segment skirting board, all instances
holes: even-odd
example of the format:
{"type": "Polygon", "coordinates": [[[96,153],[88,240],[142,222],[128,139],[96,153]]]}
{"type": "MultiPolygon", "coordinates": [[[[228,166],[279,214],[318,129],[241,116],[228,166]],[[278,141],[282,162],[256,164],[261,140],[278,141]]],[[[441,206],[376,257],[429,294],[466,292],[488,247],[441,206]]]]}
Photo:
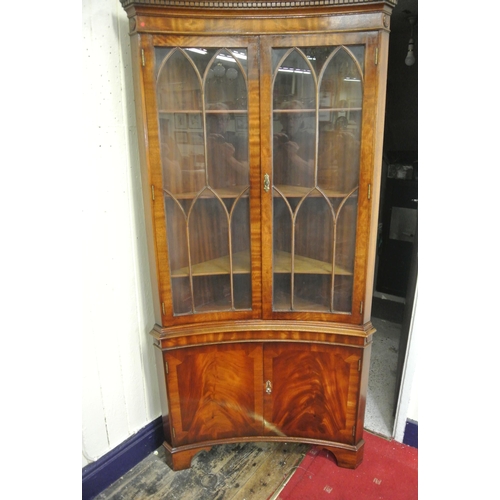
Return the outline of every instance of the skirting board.
{"type": "Polygon", "coordinates": [[[85,466],[82,470],[82,500],[91,500],[141,461],[149,454],[161,446],[164,439],[163,433],[162,418],[159,417],[95,462],[85,466]]]}
{"type": "Polygon", "coordinates": [[[418,449],[418,422],[407,418],[403,440],[403,443],[418,449]]]}

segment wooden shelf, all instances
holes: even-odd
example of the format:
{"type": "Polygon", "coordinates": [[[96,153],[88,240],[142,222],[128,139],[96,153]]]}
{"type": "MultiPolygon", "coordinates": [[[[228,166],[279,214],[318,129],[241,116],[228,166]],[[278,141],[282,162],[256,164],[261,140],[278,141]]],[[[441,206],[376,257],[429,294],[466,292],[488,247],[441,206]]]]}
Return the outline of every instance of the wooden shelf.
{"type": "MultiPolygon", "coordinates": [[[[320,303],[295,295],[293,303],[293,311],[326,313],[345,314],[351,314],[347,311],[331,309],[329,305],[320,303]]],[[[292,311],[290,301],[290,293],[287,293],[282,290],[275,290],[273,294],[273,311],[284,312],[292,311]]]]}
{"type": "MultiPolygon", "coordinates": [[[[294,297],[294,311],[321,312],[331,312],[328,306],[319,304],[309,300],[304,299],[299,297],[294,297]]],[[[273,295],[273,311],[291,311],[290,304],[290,295],[283,292],[275,292],[273,295]]]]}
{"type": "MultiPolygon", "coordinates": [[[[215,193],[222,199],[233,199],[238,197],[244,190],[249,189],[249,186],[240,185],[242,186],[234,186],[222,188],[212,188],[215,193]]],[[[177,193],[173,193],[176,199],[193,199],[198,196],[199,191],[197,192],[177,193]]],[[[215,199],[214,194],[209,190],[207,190],[201,194],[200,199],[215,199]]],[[[249,195],[248,191],[247,193],[243,194],[243,197],[247,198],[249,195]]]]}
{"type": "MultiPolygon", "coordinates": [[[[230,268],[229,255],[192,265],[192,276],[208,276],[230,274],[230,268]]],[[[233,255],[233,274],[249,274],[251,269],[250,262],[250,256],[249,252],[238,252],[233,255]]],[[[189,267],[184,267],[173,271],[171,277],[176,278],[185,277],[189,276],[189,267]]]]}
{"type": "Polygon", "coordinates": [[[251,310],[251,300],[250,295],[243,300],[235,300],[235,305],[234,309],[230,306],[229,298],[225,301],[220,300],[205,304],[197,306],[195,309],[197,313],[208,312],[218,312],[238,310],[251,310]]]}
{"type": "MultiPolygon", "coordinates": [[[[332,264],[330,263],[298,255],[295,255],[294,270],[295,274],[332,274],[332,264]]],[[[274,253],[274,273],[278,273],[282,274],[291,272],[291,254],[287,252],[277,250],[274,253]]],[[[349,276],[353,275],[353,272],[336,265],[335,270],[335,275],[344,275],[349,276]]]]}
{"type": "MultiPolygon", "coordinates": [[[[301,198],[308,194],[313,189],[309,187],[305,187],[289,185],[276,185],[276,188],[287,198],[301,198]]],[[[249,188],[249,186],[240,185],[238,186],[234,186],[222,188],[212,188],[221,198],[237,198],[244,190],[249,188]]],[[[322,190],[328,198],[337,198],[344,199],[349,193],[328,189],[322,189],[322,190]]],[[[173,193],[177,199],[194,199],[198,194],[198,192],[188,192],[184,193],[173,193]]],[[[214,198],[214,195],[208,190],[199,197],[202,199],[214,198]]],[[[318,198],[322,196],[318,191],[317,191],[310,194],[308,196],[318,198]]],[[[281,197],[275,190],[272,195],[277,198],[281,197]]],[[[351,199],[357,197],[357,191],[351,195],[351,199]]],[[[248,193],[244,193],[243,197],[248,197],[248,193]]]]}
{"type": "MultiPolygon", "coordinates": [[[[287,198],[301,198],[308,194],[313,188],[309,187],[296,186],[290,185],[276,185],[275,187],[287,198]]],[[[344,192],[328,189],[321,188],[322,190],[328,198],[344,198],[349,194],[344,192]]],[[[317,191],[308,195],[311,197],[321,197],[321,194],[317,191]]],[[[280,195],[275,191],[273,191],[273,197],[280,197],[280,195]]],[[[357,197],[357,191],[350,196],[352,197],[357,197]]]]}
{"type": "MultiPolygon", "coordinates": [[[[206,276],[226,274],[230,273],[229,255],[192,265],[192,272],[193,276],[206,276]]],[[[331,263],[309,258],[304,256],[295,255],[294,270],[296,274],[331,274],[332,270],[331,263]]],[[[291,272],[291,254],[283,251],[274,251],[274,273],[282,274],[291,272]]],[[[247,252],[238,252],[233,255],[233,274],[250,274],[250,254],[247,252]]],[[[190,276],[188,266],[172,271],[172,277],[177,278],[190,276]]],[[[335,266],[335,274],[340,275],[351,276],[353,272],[339,266],[335,266]]]]}
{"type": "MultiPolygon", "coordinates": [[[[170,110],[162,109],[158,110],[159,115],[180,113],[185,114],[202,114],[204,110],[200,109],[190,110],[179,108],[170,110]]],[[[205,112],[207,114],[247,114],[249,110],[245,109],[240,109],[218,110],[212,110],[206,109],[205,112]]]]}
{"type": "Polygon", "coordinates": [[[324,107],[326,108],[321,107],[323,108],[319,108],[319,113],[324,112],[345,112],[362,111],[362,107],[341,107],[343,108],[337,107],[324,107]]]}
{"type": "MultiPolygon", "coordinates": [[[[316,113],[316,108],[292,109],[288,109],[273,109],[273,113],[282,114],[291,114],[316,113]]],[[[358,111],[362,111],[362,107],[320,107],[318,110],[319,113],[324,112],[341,112],[358,111]]]]}

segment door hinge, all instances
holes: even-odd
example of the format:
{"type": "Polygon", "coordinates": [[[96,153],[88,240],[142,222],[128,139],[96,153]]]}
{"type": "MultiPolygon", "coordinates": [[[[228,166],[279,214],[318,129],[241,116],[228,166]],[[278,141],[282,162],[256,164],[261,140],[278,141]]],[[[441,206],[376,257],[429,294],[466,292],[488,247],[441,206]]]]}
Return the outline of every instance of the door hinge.
{"type": "Polygon", "coordinates": [[[363,312],[364,303],[365,302],[361,301],[360,305],[360,309],[359,311],[361,315],[363,312]]]}
{"type": "Polygon", "coordinates": [[[358,370],[360,373],[361,369],[361,359],[359,359],[358,362],[358,370]]]}
{"type": "Polygon", "coordinates": [[[165,314],[165,305],[163,301],[162,303],[162,312],[164,316],[165,314]]]}
{"type": "Polygon", "coordinates": [[[152,195],[152,199],[154,202],[155,198],[155,194],[154,185],[151,186],[152,195]]]}
{"type": "Polygon", "coordinates": [[[371,198],[371,184],[368,184],[368,200],[372,199],[371,198]]]}
{"type": "Polygon", "coordinates": [[[354,425],[352,429],[352,436],[355,437],[356,430],[356,426],[354,425]]]}
{"type": "Polygon", "coordinates": [[[376,48],[375,49],[375,65],[378,65],[378,51],[379,51],[378,47],[376,48]]]}
{"type": "Polygon", "coordinates": [[[141,58],[142,66],[145,67],[145,54],[144,49],[141,49],[141,58]]]}
{"type": "Polygon", "coordinates": [[[165,369],[167,375],[169,372],[168,362],[166,360],[165,363],[165,369]]]}
{"type": "Polygon", "coordinates": [[[175,439],[176,435],[175,429],[173,426],[172,428],[172,435],[175,439]]]}

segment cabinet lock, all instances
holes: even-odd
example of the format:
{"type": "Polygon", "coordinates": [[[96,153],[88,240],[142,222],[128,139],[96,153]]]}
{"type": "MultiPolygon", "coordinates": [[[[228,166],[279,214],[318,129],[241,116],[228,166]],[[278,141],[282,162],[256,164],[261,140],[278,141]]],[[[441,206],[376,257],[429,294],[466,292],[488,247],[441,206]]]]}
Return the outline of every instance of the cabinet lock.
{"type": "Polygon", "coordinates": [[[272,384],[270,380],[269,379],[266,383],[266,392],[267,394],[271,394],[272,392],[272,384]]]}
{"type": "Polygon", "coordinates": [[[270,188],[270,179],[269,174],[266,173],[264,176],[264,190],[266,193],[269,192],[270,188]]]}

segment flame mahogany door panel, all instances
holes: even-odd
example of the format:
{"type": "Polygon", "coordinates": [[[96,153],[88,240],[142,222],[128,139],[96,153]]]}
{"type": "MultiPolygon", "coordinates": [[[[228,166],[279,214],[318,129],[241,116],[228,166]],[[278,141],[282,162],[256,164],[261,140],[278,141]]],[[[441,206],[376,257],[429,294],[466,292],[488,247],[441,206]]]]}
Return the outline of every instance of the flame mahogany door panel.
{"type": "Polygon", "coordinates": [[[310,438],[354,444],[354,429],[357,417],[362,349],[344,346],[297,343],[284,344],[272,343],[264,345],[264,374],[267,390],[264,397],[264,416],[266,423],[266,434],[303,438],[310,438]]]}
{"type": "Polygon", "coordinates": [[[179,446],[229,438],[262,435],[263,430],[262,413],[262,344],[237,344],[230,344],[185,348],[164,352],[164,358],[168,366],[167,384],[174,432],[173,441],[175,446],[179,446]]]}

